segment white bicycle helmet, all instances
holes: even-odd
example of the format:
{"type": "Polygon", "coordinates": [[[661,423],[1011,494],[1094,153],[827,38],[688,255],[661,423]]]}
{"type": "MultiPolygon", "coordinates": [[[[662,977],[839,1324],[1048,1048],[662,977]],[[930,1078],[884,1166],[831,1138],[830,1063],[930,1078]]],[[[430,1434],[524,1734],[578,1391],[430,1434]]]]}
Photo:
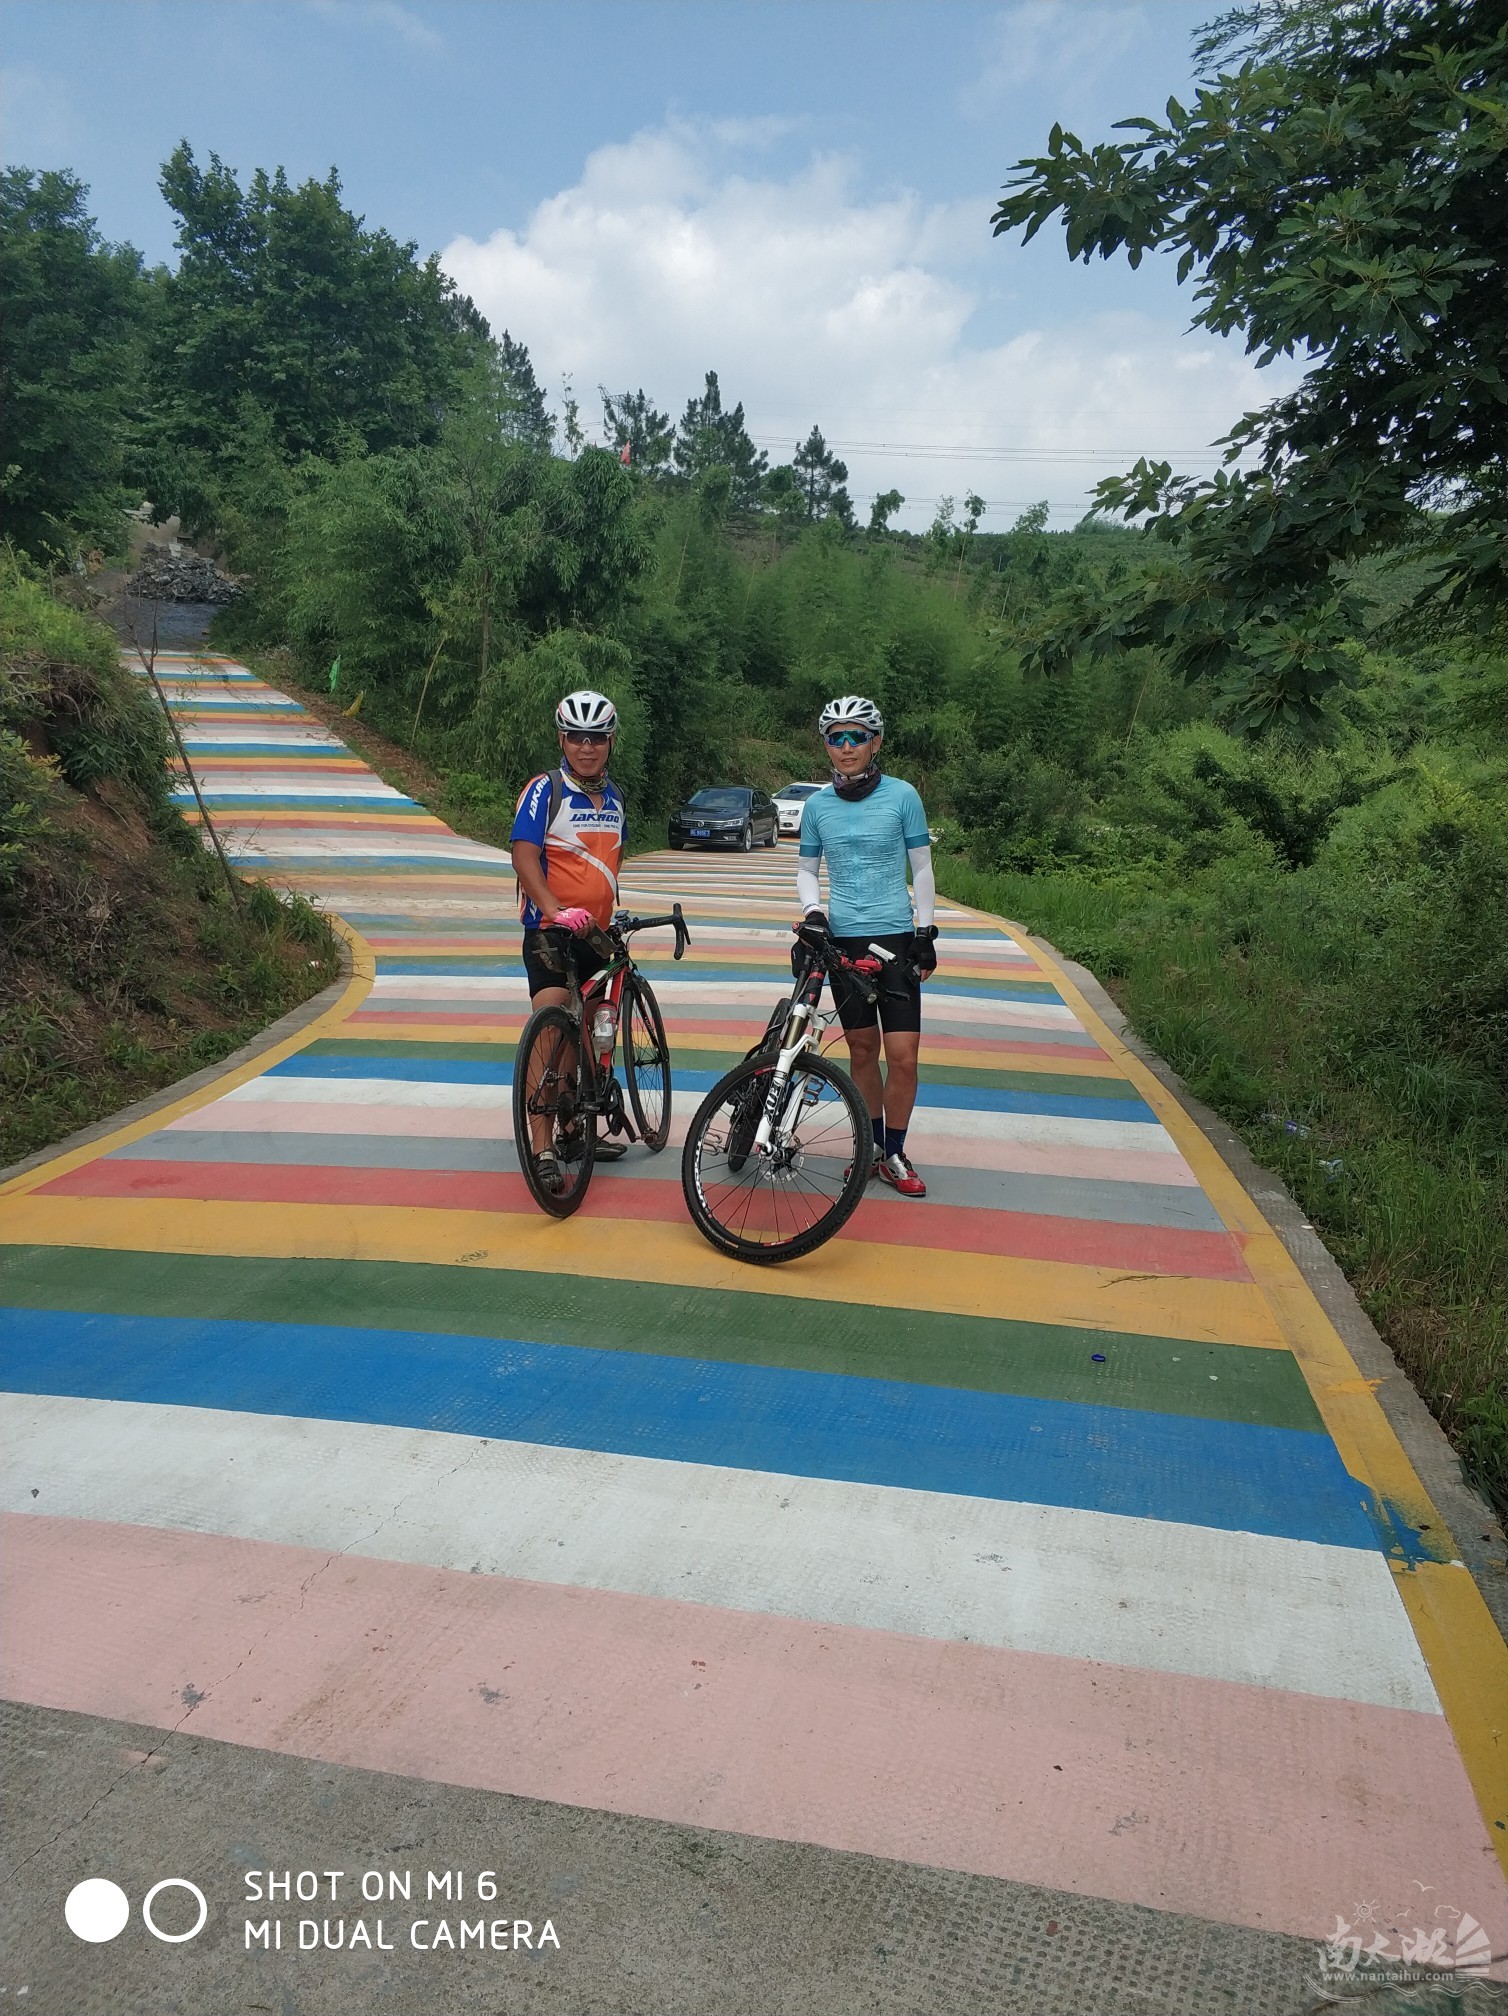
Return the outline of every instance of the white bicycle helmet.
{"type": "Polygon", "coordinates": [[[870,700],[857,695],[846,695],[829,701],[819,715],[818,730],[824,735],[834,727],[851,727],[864,729],[872,734],[882,734],[884,725],[880,711],[870,700]]]}
{"type": "Polygon", "coordinates": [[[618,717],[612,701],[599,692],[583,688],[564,697],[556,709],[555,718],[557,728],[563,731],[593,732],[615,734],[618,728],[618,717]]]}

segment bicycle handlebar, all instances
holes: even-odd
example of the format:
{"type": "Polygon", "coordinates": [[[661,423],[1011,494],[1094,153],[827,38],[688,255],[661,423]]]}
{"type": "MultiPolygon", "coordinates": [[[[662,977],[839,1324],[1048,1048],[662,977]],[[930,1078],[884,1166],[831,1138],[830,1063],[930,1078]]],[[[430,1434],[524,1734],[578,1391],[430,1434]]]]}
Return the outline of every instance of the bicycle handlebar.
{"type": "Polygon", "coordinates": [[[677,901],[669,914],[640,917],[621,912],[614,918],[614,928],[625,939],[640,930],[673,925],[675,932],[675,946],[673,958],[679,962],[691,940],[689,930],[685,923],[681,904],[677,901]]]}
{"type": "Polygon", "coordinates": [[[879,997],[875,983],[884,969],[882,961],[864,953],[853,959],[841,951],[826,934],[814,939],[807,937],[798,927],[796,936],[808,955],[806,971],[809,976],[813,965],[820,965],[829,980],[836,971],[846,972],[856,979],[861,993],[871,1003],[879,997]]]}

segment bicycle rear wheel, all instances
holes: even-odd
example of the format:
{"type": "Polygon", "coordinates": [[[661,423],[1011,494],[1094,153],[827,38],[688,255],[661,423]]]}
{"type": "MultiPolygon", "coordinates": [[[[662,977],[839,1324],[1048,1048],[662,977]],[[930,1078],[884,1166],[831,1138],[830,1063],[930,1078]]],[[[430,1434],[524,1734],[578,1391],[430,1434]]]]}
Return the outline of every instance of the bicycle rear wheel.
{"type": "Polygon", "coordinates": [[[794,1064],[784,1104],[791,1123],[763,1150],[751,1142],[772,1083],[776,1058],[769,1052],[744,1061],[724,1077],[702,1103],[690,1126],[682,1160],[683,1193],[694,1224],[719,1251],[756,1264],[783,1262],[810,1253],[837,1233],[851,1216],[864,1191],[873,1160],[873,1129],[862,1099],[846,1073],[812,1051],[794,1064]]]}
{"type": "Polygon", "coordinates": [[[636,972],[630,972],[624,981],[621,1028],[628,1098],[640,1136],[645,1146],[658,1153],[668,1142],[672,1108],[672,1087],[670,1055],[658,1003],[648,983],[636,972]]]}
{"type": "Polygon", "coordinates": [[[590,1182],[596,1151],[596,1115],[583,1104],[581,1031],[573,1017],[563,1007],[551,1006],[536,1011],[525,1026],[515,1053],[513,1073],[513,1113],[515,1146],[527,1187],[542,1210],[562,1218],[578,1209],[590,1182]]]}

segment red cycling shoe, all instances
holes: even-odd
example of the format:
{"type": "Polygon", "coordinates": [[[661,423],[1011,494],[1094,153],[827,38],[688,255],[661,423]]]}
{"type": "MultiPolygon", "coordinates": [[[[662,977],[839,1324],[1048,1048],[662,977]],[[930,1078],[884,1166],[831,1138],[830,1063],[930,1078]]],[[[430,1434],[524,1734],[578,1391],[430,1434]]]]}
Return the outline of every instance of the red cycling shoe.
{"type": "Polygon", "coordinates": [[[926,1185],[904,1152],[898,1151],[890,1155],[877,1158],[873,1174],[897,1190],[899,1194],[912,1198],[923,1198],[927,1195],[926,1185]]]}

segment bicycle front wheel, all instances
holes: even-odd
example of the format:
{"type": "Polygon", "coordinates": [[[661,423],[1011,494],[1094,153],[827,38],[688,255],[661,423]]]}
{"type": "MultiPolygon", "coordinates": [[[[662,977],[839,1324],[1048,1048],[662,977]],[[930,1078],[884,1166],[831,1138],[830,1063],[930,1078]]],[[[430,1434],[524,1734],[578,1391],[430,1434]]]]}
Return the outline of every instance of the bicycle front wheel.
{"type": "Polygon", "coordinates": [[[622,1001],[622,1040],[628,1097],[641,1140],[651,1150],[661,1152],[669,1140],[672,1105],[672,1088],[670,1055],[658,1003],[649,985],[636,971],[626,976],[622,1001]]]}
{"type": "Polygon", "coordinates": [[[683,1193],[694,1224],[719,1251],[756,1264],[783,1262],[810,1253],[837,1233],[851,1216],[864,1191],[873,1160],[873,1129],[862,1099],[848,1075],[813,1051],[798,1057],[782,1100],[783,1115],[767,1149],[754,1146],[753,1137],[772,1085],[776,1058],[768,1052],[744,1061],[724,1077],[703,1102],[691,1123],[682,1160],[683,1193]]]}
{"type": "Polygon", "coordinates": [[[513,1116],[515,1145],[525,1182],[538,1205],[552,1215],[564,1218],[579,1208],[590,1182],[596,1149],[596,1115],[585,1106],[581,1033],[576,1021],[563,1007],[551,1006],[535,1011],[523,1030],[515,1054],[513,1072],[513,1116]]]}

